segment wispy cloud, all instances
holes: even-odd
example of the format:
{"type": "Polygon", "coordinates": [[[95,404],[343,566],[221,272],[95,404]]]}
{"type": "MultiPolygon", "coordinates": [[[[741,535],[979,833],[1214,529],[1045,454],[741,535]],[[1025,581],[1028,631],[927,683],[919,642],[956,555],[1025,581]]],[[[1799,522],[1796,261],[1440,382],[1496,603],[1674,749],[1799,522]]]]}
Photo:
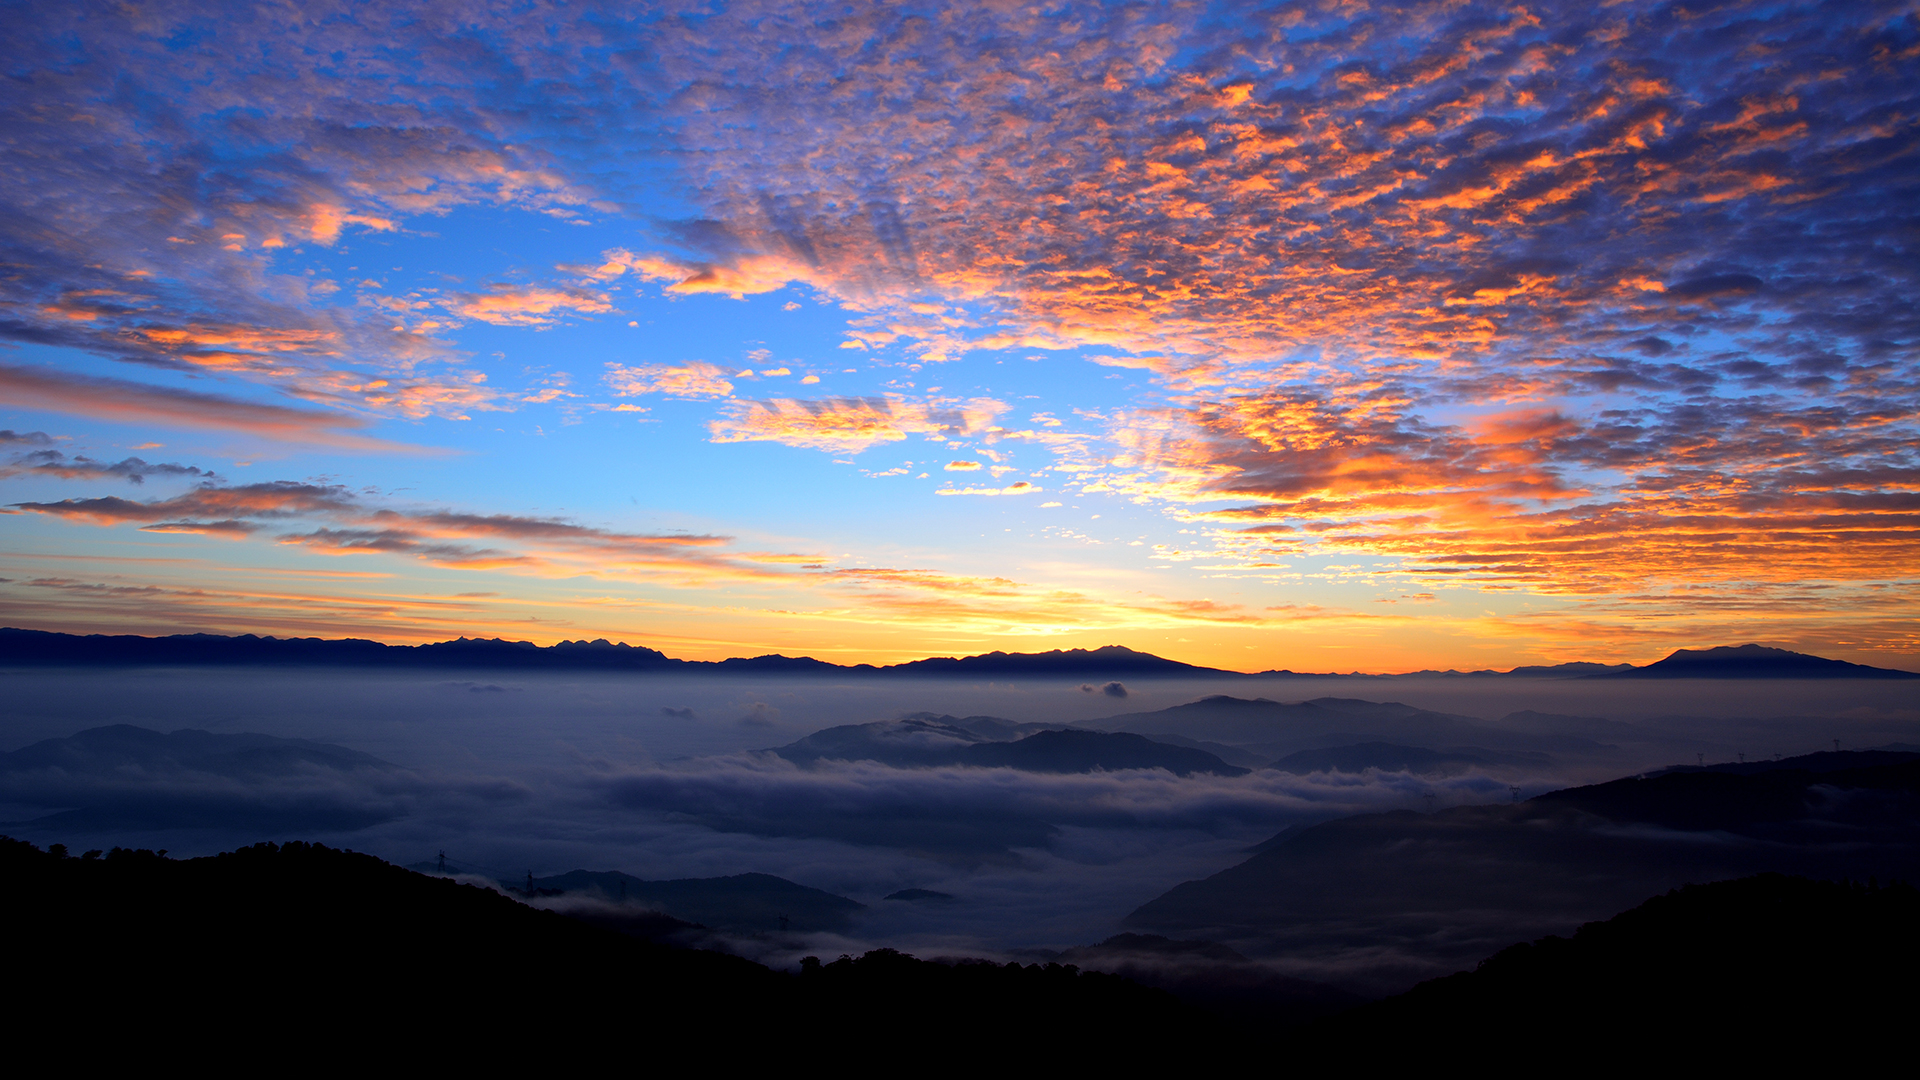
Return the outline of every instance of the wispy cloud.
{"type": "Polygon", "coordinates": [[[280,441],[358,450],[401,451],[418,449],[352,432],[367,426],[366,420],[337,412],[303,409],[115,379],[77,375],[54,370],[0,364],[0,393],[14,404],[68,414],[128,423],[240,432],[280,441]]]}
{"type": "Polygon", "coordinates": [[[606,314],[614,310],[608,297],[585,290],[547,286],[516,286],[500,285],[482,293],[460,293],[447,301],[448,310],[456,316],[501,326],[551,327],[568,315],[606,314]]]}
{"type": "Polygon", "coordinates": [[[719,552],[730,538],[709,535],[620,533],[556,519],[425,510],[401,510],[372,505],[344,487],[295,482],[274,482],[228,487],[208,484],[169,499],[145,502],[111,496],[13,504],[14,509],[97,525],[135,524],[150,531],[240,533],[276,527],[279,542],[339,555],[380,553],[412,557],[443,566],[513,570],[550,575],[589,573],[657,575],[668,578],[767,578],[773,574],[759,561],[719,552]]]}

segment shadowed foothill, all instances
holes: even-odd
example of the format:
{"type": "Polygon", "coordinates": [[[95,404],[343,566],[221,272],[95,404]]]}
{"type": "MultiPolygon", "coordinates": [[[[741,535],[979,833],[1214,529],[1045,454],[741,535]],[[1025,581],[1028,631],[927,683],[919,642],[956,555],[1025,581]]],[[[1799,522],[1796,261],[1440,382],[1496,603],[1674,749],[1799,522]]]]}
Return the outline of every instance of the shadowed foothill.
{"type": "Polygon", "coordinates": [[[1209,1033],[1212,1022],[1165,994],[1118,977],[1057,965],[924,961],[887,949],[825,963],[810,958],[796,978],[732,956],[651,943],[520,903],[503,894],[391,866],[371,857],[302,843],[264,844],[209,858],[175,861],[155,852],[115,849],[103,858],[76,858],[0,837],[0,913],[12,933],[8,982],[11,1020],[42,1038],[87,1038],[95,1060],[134,1060],[152,1053],[152,1040],[218,1023],[221,1036],[201,1051],[206,1062],[252,1060],[285,1049],[290,1032],[301,1031],[303,1062],[381,1055],[384,1061],[426,1063],[525,1061],[557,1051],[601,1061],[641,1036],[660,1054],[677,1047],[748,1063],[791,1062],[795,1045],[859,1017],[861,1059],[923,1052],[925,1017],[974,1015],[989,1001],[993,1013],[969,1025],[966,1041],[941,1051],[949,1060],[1159,1060],[1209,1033]],[[1062,1027],[1077,1033],[1070,1045],[1051,1037],[1062,1027]],[[1021,1019],[1047,1015],[1045,1028],[1021,1019]]]}
{"type": "Polygon", "coordinates": [[[1467,971],[1420,984],[1408,993],[1361,1007],[1297,1034],[1295,1043],[1306,1060],[1329,1063],[1344,1058],[1341,1048],[1364,1042],[1376,1063],[1406,1066],[1428,1062],[1438,1045],[1494,1046],[1523,1060],[1552,1060],[1576,1049],[1584,1068],[1604,1064],[1639,1071],[1652,1062],[1821,1066],[1835,1059],[1903,1046],[1916,998],[1910,975],[1920,958],[1920,893],[1908,884],[1844,883],[1769,874],[1676,889],[1605,921],[1587,923],[1568,937],[1554,936],[1504,949],[1467,971]]]}
{"type": "Polygon", "coordinates": [[[575,870],[561,875],[530,877],[531,885],[544,896],[571,896],[653,908],[672,917],[710,928],[751,933],[841,931],[850,928],[852,916],[866,907],[856,901],[768,874],[752,873],[705,879],[648,880],[620,872],[575,870]]]}
{"type": "Polygon", "coordinates": [[[370,857],[302,843],[264,844],[193,861],[120,848],[79,858],[0,837],[0,914],[11,928],[9,1015],[46,1038],[92,1033],[96,1059],[133,1061],[154,1038],[219,1015],[225,1034],[201,1056],[210,1063],[255,1058],[282,1043],[289,1018],[327,1037],[305,1048],[306,1060],[329,1061],[375,1053],[396,1062],[527,1061],[564,1041],[592,1060],[610,1031],[647,1031],[660,1047],[726,1045],[729,1061],[787,1061],[793,1043],[857,1016],[865,1031],[858,1055],[924,1052],[926,1016],[973,1016],[964,1045],[944,1047],[945,1060],[1174,1066],[1215,1040],[1288,1031],[1290,1056],[1303,1064],[1343,1060],[1357,1042],[1376,1060],[1424,1059],[1438,1042],[1457,1038],[1546,1053],[1605,1030],[1604,1059],[1698,1049],[1685,1043],[1704,1024],[1767,1024],[1769,1053],[1823,1047],[1835,1022],[1849,1025],[1853,1046],[1882,1044],[1903,1021],[1913,995],[1884,977],[1920,960],[1920,898],[1911,887],[1822,882],[1771,874],[1678,890],[1572,934],[1499,949],[1473,969],[1373,1004],[1331,986],[1283,976],[1218,943],[1127,933],[1032,964],[921,959],[887,948],[825,962],[807,955],[790,975],[732,956],[639,940],[593,914],[571,918],[492,891],[391,866],[370,857]]]}
{"type": "Polygon", "coordinates": [[[1282,959],[1286,970],[1363,992],[1384,993],[1471,962],[1507,941],[1567,930],[1683,884],[1777,871],[1830,879],[1920,880],[1920,754],[1879,751],[1791,757],[1745,773],[1691,768],[1556,791],[1523,802],[1359,815],[1285,831],[1238,866],[1174,888],[1128,915],[1127,925],[1142,930],[1225,941],[1254,957],[1282,959]]]}

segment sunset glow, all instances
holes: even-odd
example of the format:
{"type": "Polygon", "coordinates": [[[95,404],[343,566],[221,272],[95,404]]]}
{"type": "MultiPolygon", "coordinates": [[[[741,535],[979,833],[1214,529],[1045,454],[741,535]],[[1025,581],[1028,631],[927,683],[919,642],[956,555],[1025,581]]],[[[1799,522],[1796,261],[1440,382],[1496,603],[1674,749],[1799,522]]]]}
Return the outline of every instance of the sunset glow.
{"type": "Polygon", "coordinates": [[[747,3],[680,8],[614,4],[29,5],[12,10],[0,246],[0,624],[77,633],[253,633],[388,641],[616,639],[697,660],[777,652],[847,663],[1117,644],[1229,670],[1392,671],[1655,659],[1679,647],[1753,641],[1881,666],[1920,669],[1920,79],[1920,24],[1910,3],[969,5],[747,3]]]}

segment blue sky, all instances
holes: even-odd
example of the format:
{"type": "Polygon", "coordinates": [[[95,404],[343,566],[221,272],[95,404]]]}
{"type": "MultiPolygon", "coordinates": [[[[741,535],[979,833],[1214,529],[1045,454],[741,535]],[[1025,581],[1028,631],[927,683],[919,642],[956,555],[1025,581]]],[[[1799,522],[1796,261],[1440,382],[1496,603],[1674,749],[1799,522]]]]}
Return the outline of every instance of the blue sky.
{"type": "Polygon", "coordinates": [[[470,633],[548,641],[604,635],[703,658],[774,650],[880,662],[943,653],[1122,644],[1223,667],[1370,670],[1653,657],[1677,646],[1756,640],[1896,666],[1913,657],[1916,472],[1912,222],[1916,25],[1900,5],[1301,5],[1262,10],[1066,4],[1013,11],[768,3],[715,8],[455,5],[18,6],[5,17],[12,49],[0,310],[2,608],[12,624],[85,632],[262,632],[425,641],[470,633]]]}

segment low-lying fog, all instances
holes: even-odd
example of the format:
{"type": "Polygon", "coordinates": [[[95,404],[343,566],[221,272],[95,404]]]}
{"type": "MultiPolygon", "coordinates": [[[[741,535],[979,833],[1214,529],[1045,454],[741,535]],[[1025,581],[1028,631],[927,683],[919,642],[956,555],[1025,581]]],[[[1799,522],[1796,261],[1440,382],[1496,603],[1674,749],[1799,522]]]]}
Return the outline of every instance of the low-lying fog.
{"type": "Polygon", "coordinates": [[[0,831],[42,844],[151,847],[191,856],[267,839],[310,839],[416,865],[439,859],[497,878],[614,869],[651,879],[766,872],[868,904],[850,935],[774,938],[742,946],[776,962],[810,951],[829,955],[885,944],[922,954],[1004,955],[1089,944],[1117,932],[1121,918],[1174,885],[1240,863],[1248,847],[1291,825],[1383,809],[1423,810],[1501,801],[1674,764],[1869,746],[1920,742],[1920,707],[1911,682],[1586,681],[1513,678],[1143,681],[1120,687],[1080,683],[572,674],[490,676],[453,673],[240,669],[4,672],[0,751],[110,725],[312,740],[369,756],[222,757],[223,765],[179,766],[128,743],[81,762],[23,765],[0,773],[0,831]],[[1049,773],[957,764],[904,768],[874,760],[796,762],[763,752],[832,726],[892,720],[917,712],[1183,736],[1253,769],[1243,775],[1176,774],[1160,769],[1049,773]],[[1180,731],[1170,719],[1115,720],[1219,695],[1295,702],[1328,697],[1402,703],[1428,714],[1237,740],[1225,727],[1180,731]],[[1257,767],[1287,753],[1371,740],[1452,753],[1452,764],[1429,771],[1295,772],[1257,767]],[[907,887],[953,895],[936,905],[882,899],[907,887]]]}

